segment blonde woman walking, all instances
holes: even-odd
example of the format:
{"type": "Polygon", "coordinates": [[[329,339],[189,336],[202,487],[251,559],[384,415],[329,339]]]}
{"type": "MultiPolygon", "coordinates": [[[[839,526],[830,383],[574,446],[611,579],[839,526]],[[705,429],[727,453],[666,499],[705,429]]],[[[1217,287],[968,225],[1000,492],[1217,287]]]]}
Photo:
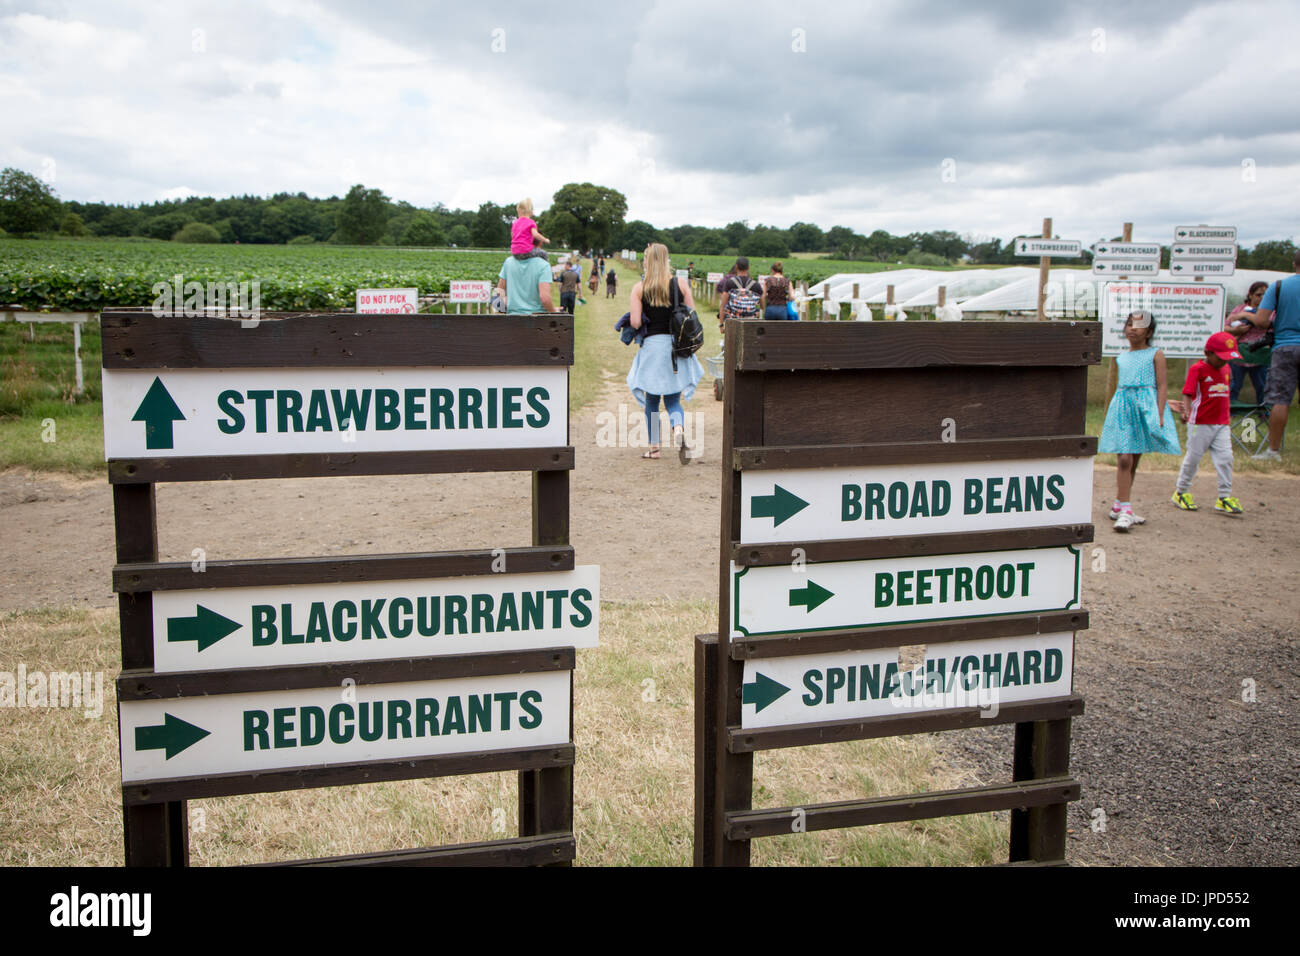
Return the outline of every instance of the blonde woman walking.
{"type": "Polygon", "coordinates": [[[645,337],[627,376],[627,384],[637,402],[645,409],[650,447],[641,457],[645,459],[660,458],[660,431],[659,408],[661,398],[669,416],[673,437],[682,464],[687,464],[696,454],[684,440],[684,414],[682,403],[692,397],[703,374],[701,363],[694,355],[677,358],[675,370],[672,351],[671,316],[676,304],[684,303],[687,308],[694,309],[693,297],[687,282],[673,277],[666,245],[655,243],[646,247],[644,278],[632,287],[630,295],[630,324],[636,329],[645,328],[645,337]]]}

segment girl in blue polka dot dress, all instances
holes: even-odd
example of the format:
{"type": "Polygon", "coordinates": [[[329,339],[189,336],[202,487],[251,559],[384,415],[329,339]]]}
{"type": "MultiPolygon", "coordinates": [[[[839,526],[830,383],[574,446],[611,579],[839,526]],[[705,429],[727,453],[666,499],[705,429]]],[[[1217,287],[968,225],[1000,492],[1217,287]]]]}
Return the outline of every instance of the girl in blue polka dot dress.
{"type": "Polygon", "coordinates": [[[1167,384],[1166,360],[1163,351],[1151,346],[1155,330],[1154,317],[1147,310],[1130,313],[1125,322],[1124,332],[1131,349],[1117,357],[1118,385],[1109,405],[1097,451],[1118,454],[1117,495],[1110,513],[1116,532],[1127,532],[1133,525],[1145,523],[1145,519],[1134,514],[1130,502],[1131,491],[1141,454],[1151,452],[1179,455],[1180,447],[1174,415],[1165,409],[1167,404],[1176,411],[1182,412],[1181,402],[1166,402],[1167,384]]]}

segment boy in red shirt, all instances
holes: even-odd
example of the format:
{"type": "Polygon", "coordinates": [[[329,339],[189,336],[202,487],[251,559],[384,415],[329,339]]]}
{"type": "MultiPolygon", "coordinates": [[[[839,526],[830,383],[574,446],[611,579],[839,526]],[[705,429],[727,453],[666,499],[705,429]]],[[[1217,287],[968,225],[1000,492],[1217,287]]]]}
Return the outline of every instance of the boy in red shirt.
{"type": "Polygon", "coordinates": [[[1229,360],[1240,358],[1235,338],[1227,332],[1217,332],[1206,340],[1204,359],[1190,366],[1182,392],[1190,401],[1181,416],[1184,422],[1189,422],[1186,453],[1172,498],[1173,503],[1182,510],[1193,511],[1197,509],[1189,489],[1202,457],[1209,450],[1218,480],[1218,497],[1214,506],[1215,512],[1239,517],[1243,512],[1238,499],[1231,496],[1233,458],[1230,431],[1230,379],[1229,360]]]}

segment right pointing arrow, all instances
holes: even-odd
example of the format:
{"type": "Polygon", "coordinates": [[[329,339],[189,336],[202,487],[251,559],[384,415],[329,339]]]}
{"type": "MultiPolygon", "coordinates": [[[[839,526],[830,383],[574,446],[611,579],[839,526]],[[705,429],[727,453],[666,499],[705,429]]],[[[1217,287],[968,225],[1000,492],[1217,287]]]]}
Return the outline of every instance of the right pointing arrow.
{"type": "Polygon", "coordinates": [[[805,606],[809,613],[834,595],[826,589],[810,581],[804,588],[791,589],[789,593],[789,607],[805,606]]]}
{"type": "Polygon", "coordinates": [[[808,506],[808,502],[778,485],[774,485],[774,494],[764,496],[756,495],[751,498],[751,518],[771,517],[775,519],[773,527],[777,527],[794,515],[808,506]]]}
{"type": "Polygon", "coordinates": [[[788,692],[790,688],[760,673],[755,672],[755,682],[742,684],[742,704],[756,704],[756,713],[760,712],[788,692]]]}
{"type": "Polygon", "coordinates": [[[192,617],[167,618],[167,642],[172,643],[192,641],[197,642],[197,651],[201,652],[240,628],[241,624],[201,605],[197,605],[197,614],[192,617]]]}
{"type": "Polygon", "coordinates": [[[210,731],[202,729],[170,714],[165,714],[165,722],[160,725],[135,728],[135,747],[136,751],[155,750],[165,750],[165,759],[169,759],[210,735],[210,731]]]}

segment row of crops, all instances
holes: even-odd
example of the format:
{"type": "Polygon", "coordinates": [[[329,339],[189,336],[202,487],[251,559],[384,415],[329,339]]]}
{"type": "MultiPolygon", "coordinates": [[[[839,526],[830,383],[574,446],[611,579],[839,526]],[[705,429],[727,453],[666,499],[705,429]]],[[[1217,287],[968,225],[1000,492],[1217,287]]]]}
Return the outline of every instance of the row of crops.
{"type": "Polygon", "coordinates": [[[359,288],[418,288],[421,294],[446,293],[452,280],[496,279],[505,253],[498,252],[369,247],[243,245],[188,245],[161,243],[0,239],[0,305],[60,311],[98,311],[109,306],[130,307],[149,306],[154,300],[153,286],[181,275],[184,281],[226,283],[259,282],[261,309],[287,311],[350,307],[359,288]]]}

